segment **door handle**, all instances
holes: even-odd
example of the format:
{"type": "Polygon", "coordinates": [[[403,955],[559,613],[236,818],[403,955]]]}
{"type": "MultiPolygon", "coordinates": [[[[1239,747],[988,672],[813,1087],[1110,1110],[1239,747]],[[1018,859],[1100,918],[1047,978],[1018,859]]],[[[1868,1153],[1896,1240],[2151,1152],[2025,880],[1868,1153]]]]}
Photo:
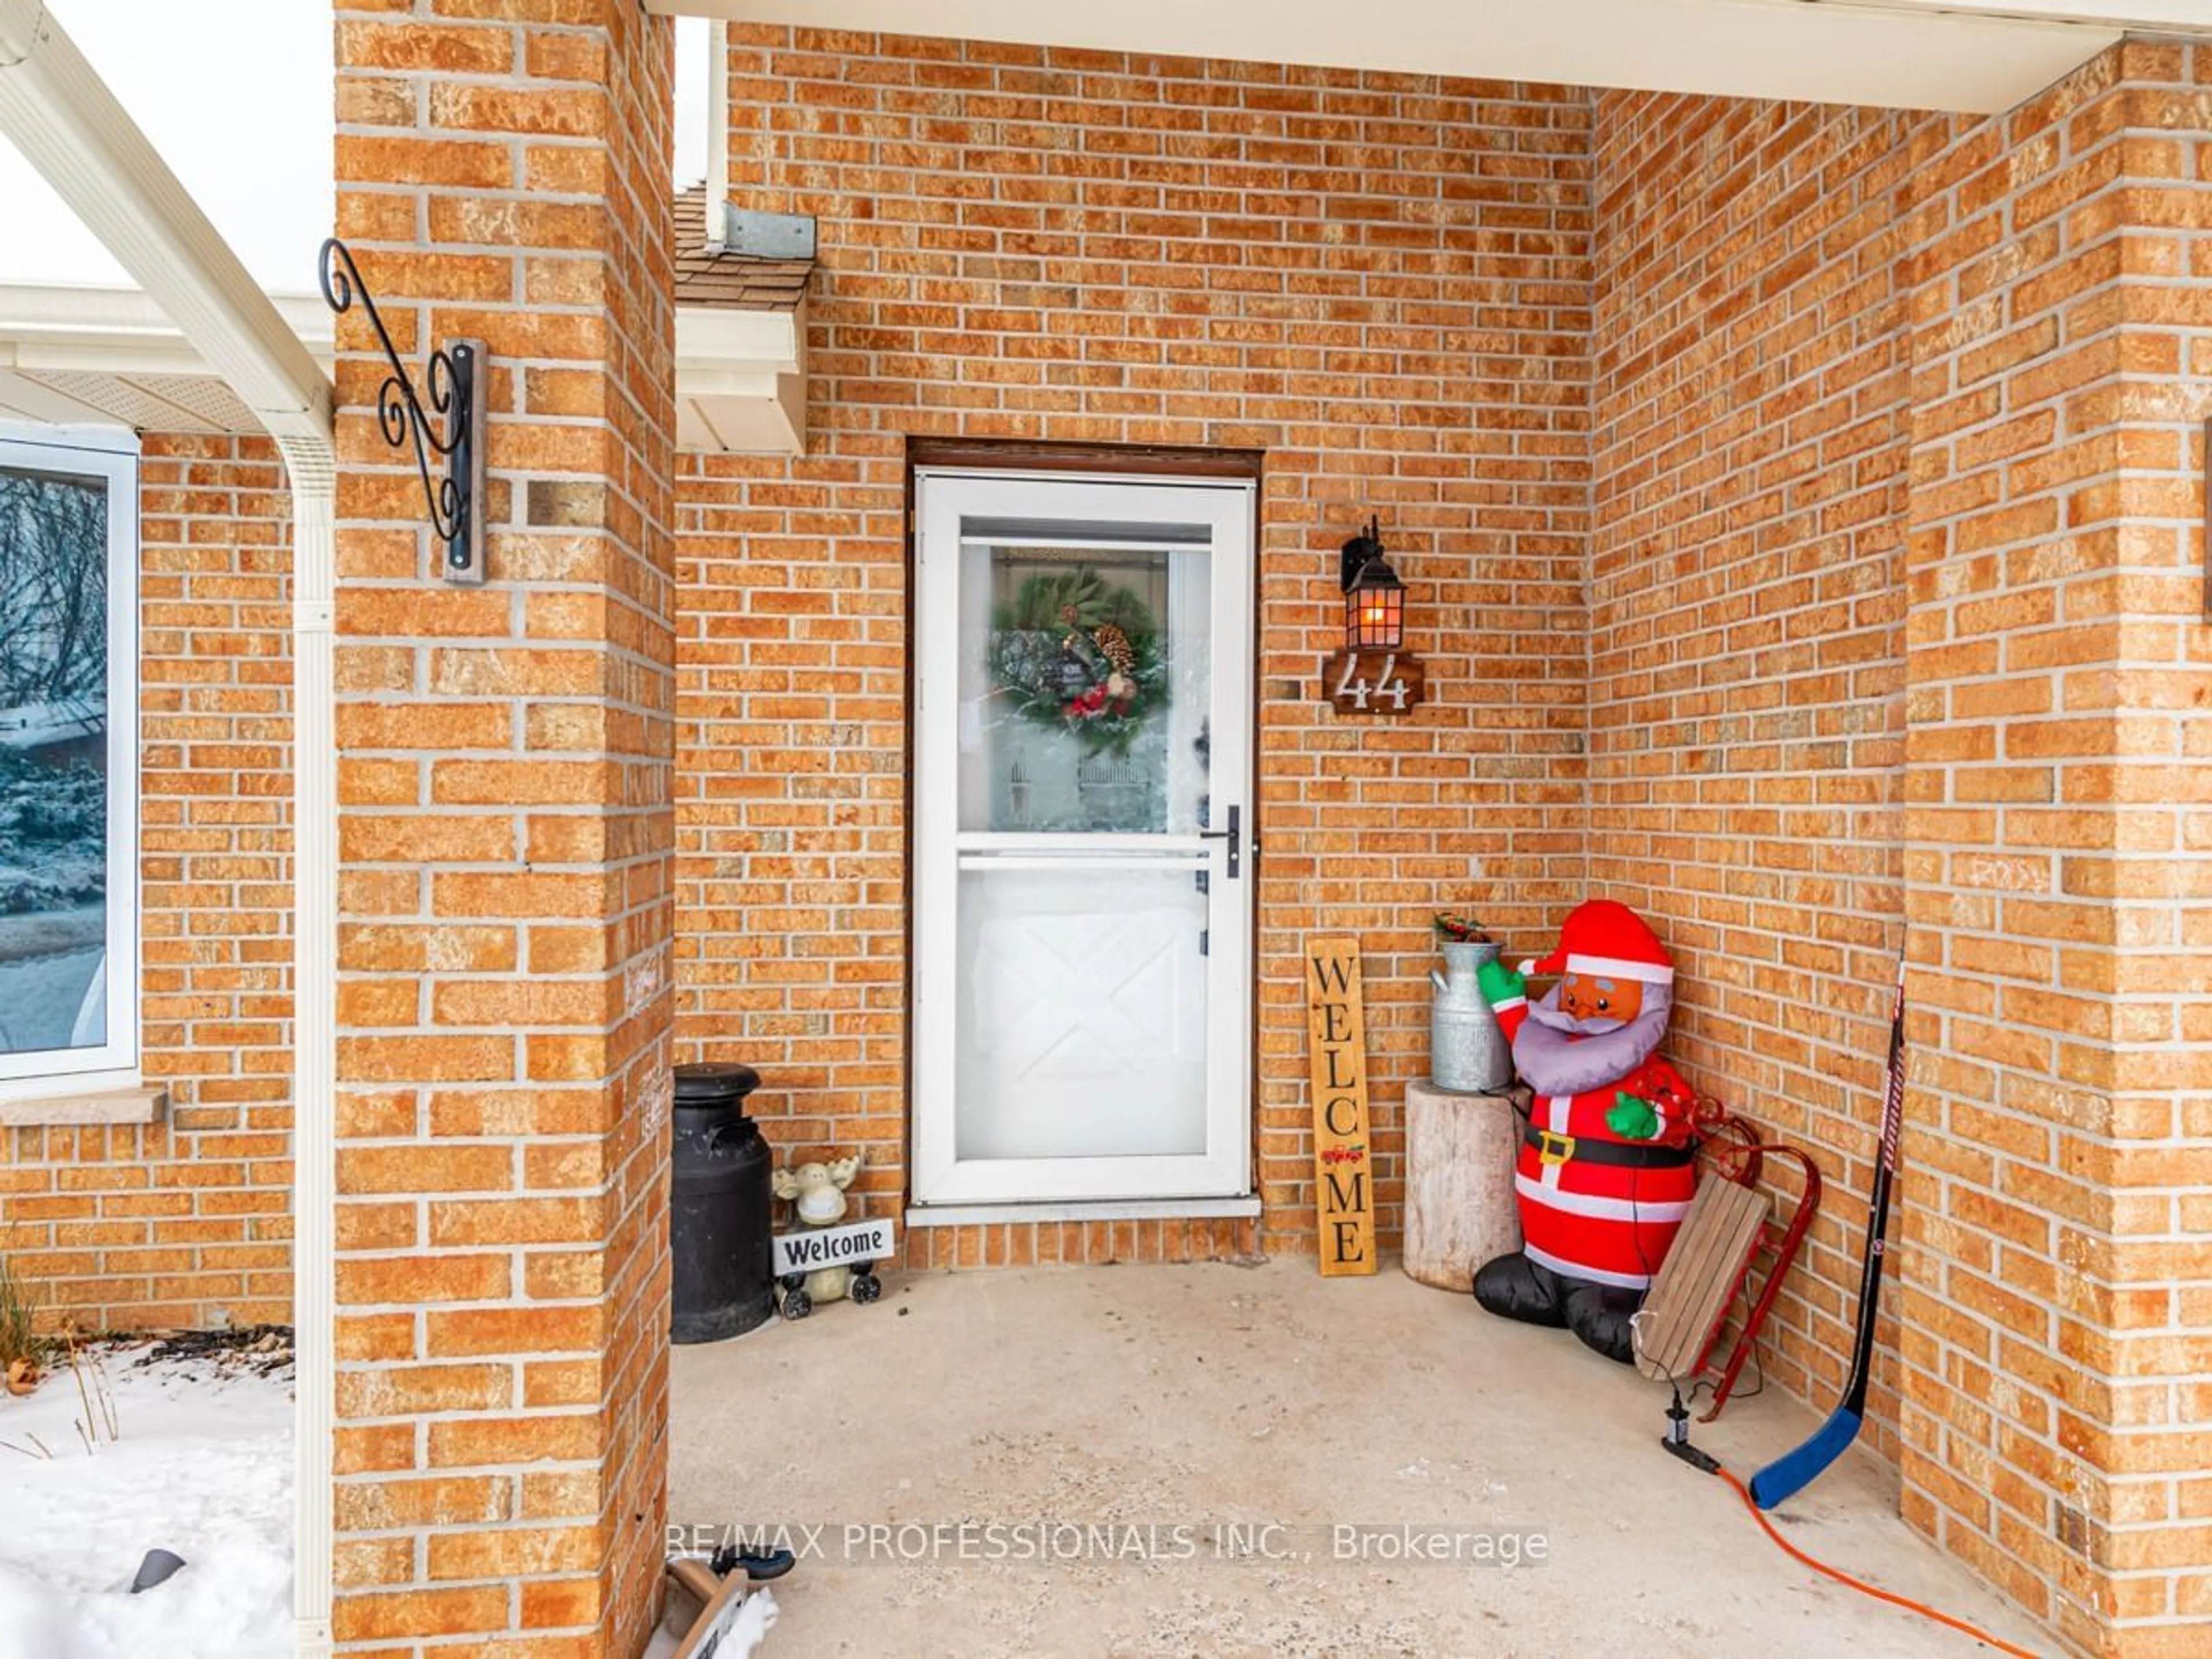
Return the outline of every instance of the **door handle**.
{"type": "Polygon", "coordinates": [[[1203,839],[1223,839],[1229,843],[1226,848],[1226,877],[1233,880],[1238,878],[1241,866],[1241,837],[1239,832],[1240,808],[1233,805],[1226,807],[1227,826],[1222,830],[1203,830],[1199,833],[1203,839]]]}

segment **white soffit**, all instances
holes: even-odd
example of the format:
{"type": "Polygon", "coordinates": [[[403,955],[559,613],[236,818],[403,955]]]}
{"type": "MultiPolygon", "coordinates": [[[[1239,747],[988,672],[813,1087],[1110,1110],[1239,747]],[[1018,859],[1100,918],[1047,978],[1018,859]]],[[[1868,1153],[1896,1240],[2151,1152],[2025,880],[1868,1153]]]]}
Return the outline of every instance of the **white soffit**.
{"type": "Polygon", "coordinates": [[[2120,29],[2194,33],[2212,30],[2212,0],[1808,0],[1812,3],[1857,6],[1867,9],[1960,12],[2021,19],[2078,22],[2120,29]]]}
{"type": "Polygon", "coordinates": [[[1117,0],[1106,6],[1091,0],[645,0],[653,12],[991,41],[1565,84],[1985,112],[2010,109],[2116,40],[2127,26],[2212,28],[2212,0],[1117,0]]]}
{"type": "Polygon", "coordinates": [[[806,318],[803,305],[797,311],[758,311],[678,305],[674,317],[678,446],[683,448],[724,453],[803,454],[807,401],[803,349],[806,318]]]}
{"type": "MultiPolygon", "coordinates": [[[[149,294],[129,288],[0,283],[0,409],[8,417],[52,424],[117,424],[142,430],[239,434],[260,433],[264,426],[149,294]]],[[[325,374],[332,360],[332,319],[319,296],[284,296],[273,301],[277,313],[325,374]]]]}
{"type": "MultiPolygon", "coordinates": [[[[139,289],[0,282],[0,350],[13,351],[15,365],[91,371],[123,363],[137,369],[190,373],[204,368],[204,361],[156,301],[139,289]]],[[[326,372],[333,357],[333,318],[319,295],[294,295],[271,297],[277,313],[326,372]]]]}
{"type": "MultiPolygon", "coordinates": [[[[148,295],[136,289],[0,283],[0,418],[45,424],[109,424],[164,432],[254,433],[261,424],[148,295]]],[[[679,306],[675,319],[679,441],[684,447],[732,453],[800,453],[805,425],[805,313],[679,306]]],[[[278,295],[271,301],[280,316],[326,372],[333,359],[333,318],[319,295],[278,295]]]]}

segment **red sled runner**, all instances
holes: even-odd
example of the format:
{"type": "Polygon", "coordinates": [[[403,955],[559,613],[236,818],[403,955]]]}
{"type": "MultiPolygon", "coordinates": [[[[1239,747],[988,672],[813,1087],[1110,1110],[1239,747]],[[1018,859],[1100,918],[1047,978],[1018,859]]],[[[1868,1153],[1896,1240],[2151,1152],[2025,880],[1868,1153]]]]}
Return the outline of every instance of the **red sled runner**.
{"type": "Polygon", "coordinates": [[[1711,1403],[1698,1420],[1712,1421],[1723,1408],[1821,1200],[1821,1176],[1810,1158],[1795,1146],[1759,1139],[1753,1127],[1705,1097],[1692,1118],[1705,1142],[1712,1178],[1703,1181],[1637,1320],[1637,1364],[1645,1376],[1673,1382],[1686,1396],[1700,1381],[1713,1389],[1711,1403]],[[1772,1203],[1759,1185],[1768,1157],[1785,1160],[1798,1170],[1802,1189],[1785,1224],[1775,1221],[1772,1203]],[[1733,1310],[1747,1302],[1732,1340],[1723,1346],[1733,1310]]]}

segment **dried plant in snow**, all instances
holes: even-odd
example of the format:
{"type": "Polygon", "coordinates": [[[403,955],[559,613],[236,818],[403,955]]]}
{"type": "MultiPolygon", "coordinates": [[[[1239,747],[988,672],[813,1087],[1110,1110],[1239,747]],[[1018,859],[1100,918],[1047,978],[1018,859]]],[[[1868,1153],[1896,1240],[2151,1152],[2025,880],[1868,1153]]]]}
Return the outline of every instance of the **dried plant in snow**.
{"type": "Polygon", "coordinates": [[[102,1443],[112,1443],[119,1439],[119,1419],[100,1351],[80,1345],[72,1332],[67,1336],[67,1352],[70,1369],[77,1386],[83,1413],[76,1425],[88,1455],[94,1454],[102,1443]]]}
{"type": "Polygon", "coordinates": [[[29,1285],[15,1274],[4,1255],[0,1257],[0,1376],[9,1394],[26,1395],[38,1385],[49,1343],[36,1329],[36,1304],[29,1285]]]}

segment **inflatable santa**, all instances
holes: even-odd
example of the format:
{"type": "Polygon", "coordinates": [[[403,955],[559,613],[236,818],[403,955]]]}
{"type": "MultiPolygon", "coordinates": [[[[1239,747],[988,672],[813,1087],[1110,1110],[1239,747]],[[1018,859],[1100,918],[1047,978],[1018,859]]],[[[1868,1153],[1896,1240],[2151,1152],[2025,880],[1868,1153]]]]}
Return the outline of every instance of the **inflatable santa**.
{"type": "Polygon", "coordinates": [[[1516,1071],[1532,1097],[1517,1157],[1516,1182],[1524,1249],[1483,1265],[1474,1276],[1474,1297],[1490,1313],[1570,1329],[1589,1347],[1626,1364],[1634,1358],[1631,1321],[1671,1243],[1693,1194],[1692,1091],[1656,1051],[1667,1027],[1674,970],[1650,927],[1630,908],[1609,899],[1585,902],[1566,917],[1558,950],[1514,971],[1494,961],[1481,969],[1481,986],[1510,1044],[1516,1071]],[[1561,975],[1553,989],[1533,1004],[1525,997],[1525,975],[1561,975]]]}

